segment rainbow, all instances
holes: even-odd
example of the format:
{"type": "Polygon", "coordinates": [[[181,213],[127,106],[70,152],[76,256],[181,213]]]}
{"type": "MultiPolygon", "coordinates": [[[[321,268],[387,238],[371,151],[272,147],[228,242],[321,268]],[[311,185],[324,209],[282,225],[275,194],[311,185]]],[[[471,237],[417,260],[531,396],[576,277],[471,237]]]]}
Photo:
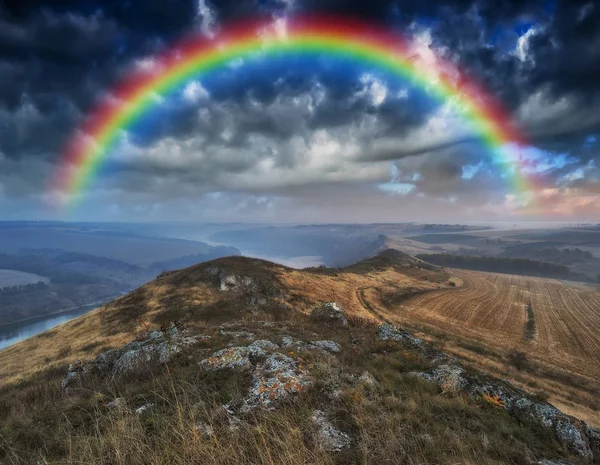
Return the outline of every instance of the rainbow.
{"type": "Polygon", "coordinates": [[[226,28],[213,38],[195,37],[186,40],[154,59],[154,72],[133,72],[122,82],[88,116],[69,141],[53,183],[53,189],[65,194],[64,198],[71,199],[85,190],[121,134],[156,107],[156,96],[176,90],[191,80],[228,65],[236,60],[257,56],[268,58],[288,54],[317,54],[348,58],[368,68],[381,70],[407,80],[426,91],[429,96],[444,102],[450,99],[458,105],[476,137],[483,142],[495,162],[502,166],[503,173],[515,194],[535,191],[533,181],[524,175],[517,148],[525,144],[524,139],[495,98],[453,64],[436,57],[434,62],[421,60],[411,47],[411,43],[394,33],[359,21],[328,17],[307,17],[288,20],[283,31],[276,32],[271,19],[239,23],[226,28]]]}

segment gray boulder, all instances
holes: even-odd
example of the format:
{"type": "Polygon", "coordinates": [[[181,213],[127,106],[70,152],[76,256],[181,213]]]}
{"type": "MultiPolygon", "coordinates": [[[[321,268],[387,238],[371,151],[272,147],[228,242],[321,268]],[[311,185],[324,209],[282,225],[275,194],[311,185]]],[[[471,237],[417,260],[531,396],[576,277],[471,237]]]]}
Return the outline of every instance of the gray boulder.
{"type": "Polygon", "coordinates": [[[340,452],[348,448],[351,444],[351,439],[349,435],[334,427],[334,426],[327,418],[326,414],[320,410],[315,410],[312,417],[312,420],[315,424],[317,428],[317,436],[320,447],[330,452],[340,452]]]}
{"type": "Polygon", "coordinates": [[[243,371],[250,370],[253,366],[252,359],[267,355],[259,346],[249,347],[236,347],[226,348],[213,353],[211,357],[205,359],[200,362],[200,366],[207,371],[214,371],[228,369],[243,371]]]}
{"type": "Polygon", "coordinates": [[[342,308],[335,302],[328,302],[316,307],[312,310],[310,315],[310,319],[314,321],[337,324],[344,326],[348,326],[348,321],[346,317],[342,308]]]}
{"type": "Polygon", "coordinates": [[[112,349],[102,353],[91,361],[77,361],[69,365],[67,372],[61,383],[62,389],[66,391],[82,386],[85,381],[95,377],[105,381],[113,381],[120,377],[151,370],[155,366],[167,363],[177,354],[181,352],[185,347],[195,343],[198,338],[190,336],[174,327],[164,331],[153,331],[145,334],[141,340],[132,341],[120,348],[112,349]]]}
{"type": "Polygon", "coordinates": [[[329,340],[323,340],[319,341],[315,341],[311,342],[310,343],[309,345],[325,351],[331,353],[338,353],[341,351],[341,347],[336,342],[329,340]]]}

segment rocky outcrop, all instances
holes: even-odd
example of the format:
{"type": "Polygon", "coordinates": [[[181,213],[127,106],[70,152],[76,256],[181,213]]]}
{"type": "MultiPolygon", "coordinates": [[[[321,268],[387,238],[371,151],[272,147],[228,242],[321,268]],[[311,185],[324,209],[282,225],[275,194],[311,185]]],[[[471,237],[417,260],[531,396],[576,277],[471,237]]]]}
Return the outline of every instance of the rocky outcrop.
{"type": "Polygon", "coordinates": [[[328,302],[314,308],[311,312],[310,316],[311,320],[333,324],[338,324],[342,326],[348,326],[348,321],[341,307],[335,302],[328,302]]]}
{"type": "Polygon", "coordinates": [[[308,347],[313,346],[324,351],[331,353],[338,353],[341,351],[341,347],[336,342],[329,340],[323,340],[319,341],[314,341],[309,344],[308,347]]]}
{"type": "Polygon", "coordinates": [[[258,346],[249,347],[233,347],[220,350],[216,352],[210,357],[200,362],[200,366],[206,371],[212,371],[228,369],[243,371],[250,370],[255,364],[257,358],[266,356],[265,351],[258,346]]]}
{"type": "Polygon", "coordinates": [[[351,443],[351,439],[349,435],[336,428],[328,419],[324,411],[317,410],[313,413],[312,420],[317,428],[317,437],[320,447],[331,452],[340,452],[348,448],[351,443]]]}
{"type": "Polygon", "coordinates": [[[526,419],[546,428],[551,428],[559,441],[576,454],[587,459],[593,459],[595,451],[599,449],[600,432],[581,421],[564,414],[553,406],[547,403],[535,401],[526,396],[524,392],[516,388],[507,382],[481,375],[467,373],[460,365],[440,365],[424,372],[416,372],[411,374],[449,390],[453,388],[457,391],[466,393],[469,397],[483,399],[497,406],[505,409],[517,418],[526,419]]]}
{"type": "Polygon", "coordinates": [[[303,391],[313,383],[312,379],[299,361],[287,355],[277,352],[267,353],[279,349],[279,345],[267,340],[258,340],[245,347],[235,347],[219,350],[210,357],[200,362],[201,368],[207,371],[223,370],[227,369],[250,373],[252,377],[252,384],[247,394],[243,399],[230,402],[226,407],[227,411],[232,414],[246,413],[251,410],[258,407],[272,408],[293,395],[303,391]]]}
{"type": "Polygon", "coordinates": [[[409,332],[385,323],[382,323],[378,329],[378,338],[383,341],[392,341],[397,342],[419,353],[421,356],[434,362],[449,361],[453,358],[437,349],[431,344],[413,335],[409,332]]]}
{"type": "Polygon", "coordinates": [[[244,409],[247,410],[259,407],[271,408],[293,395],[301,392],[305,390],[314,382],[307,372],[298,361],[286,355],[279,353],[275,353],[268,356],[264,361],[259,363],[253,373],[253,382],[248,394],[245,399],[244,409]]]}
{"type": "Polygon", "coordinates": [[[341,352],[341,347],[336,342],[329,340],[314,341],[308,342],[296,339],[290,336],[286,335],[282,337],[281,347],[291,349],[298,352],[311,351],[318,351],[325,354],[333,354],[341,352]]]}
{"type": "Polygon", "coordinates": [[[170,360],[185,347],[195,343],[198,338],[189,336],[185,331],[181,331],[174,326],[164,331],[154,331],[147,333],[139,340],[133,341],[118,349],[112,349],[101,354],[93,361],[77,361],[69,365],[68,370],[61,384],[62,390],[69,390],[82,386],[86,379],[96,377],[105,381],[113,381],[121,377],[150,370],[152,367],[164,364],[170,360]]]}
{"type": "Polygon", "coordinates": [[[246,304],[254,306],[263,306],[267,304],[271,298],[280,298],[283,296],[282,291],[278,285],[272,280],[263,280],[256,277],[238,273],[233,273],[221,267],[210,267],[205,272],[205,280],[211,283],[215,286],[222,292],[240,292],[247,295],[246,304]]]}

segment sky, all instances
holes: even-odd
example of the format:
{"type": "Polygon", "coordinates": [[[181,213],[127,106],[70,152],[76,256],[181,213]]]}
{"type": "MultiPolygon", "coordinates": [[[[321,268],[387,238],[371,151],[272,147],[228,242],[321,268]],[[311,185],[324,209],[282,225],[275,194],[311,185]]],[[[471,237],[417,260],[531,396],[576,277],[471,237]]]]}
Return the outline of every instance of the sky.
{"type": "Polygon", "coordinates": [[[356,222],[599,221],[600,215],[600,3],[592,1],[538,1],[451,0],[436,2],[402,0],[200,0],[42,1],[0,0],[0,219],[106,221],[163,221],[356,222]],[[156,106],[126,134],[97,174],[68,208],[54,205],[59,194],[50,188],[67,142],[99,102],[110,97],[112,88],[130,73],[153,69],[155,57],[186,37],[200,35],[211,41],[234,21],[261,16],[280,26],[304,15],[321,13],[361,19],[405,37],[419,58],[440,57],[455,64],[496,98],[528,141],[520,154],[524,171],[539,187],[535,206],[517,198],[504,169],[473,135],[473,130],[452,101],[435,101],[425,90],[374,69],[330,57],[251,64],[236,61],[210,75],[188,80],[175,95],[157,97],[156,106]]]}

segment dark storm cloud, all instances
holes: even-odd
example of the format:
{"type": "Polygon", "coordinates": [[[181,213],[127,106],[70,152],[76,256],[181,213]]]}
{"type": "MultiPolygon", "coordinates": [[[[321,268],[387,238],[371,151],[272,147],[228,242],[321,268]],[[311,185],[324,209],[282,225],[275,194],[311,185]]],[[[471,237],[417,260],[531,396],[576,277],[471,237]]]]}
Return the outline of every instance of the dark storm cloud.
{"type": "MultiPolygon", "coordinates": [[[[548,172],[550,182],[572,184],[582,191],[593,191],[600,151],[589,138],[600,133],[600,6],[591,1],[537,1],[447,0],[435,2],[404,0],[204,0],[42,1],[0,0],[0,140],[1,194],[19,197],[43,192],[43,176],[59,157],[64,143],[94,105],[135,64],[194,32],[210,36],[223,24],[258,14],[278,18],[307,13],[341,14],[384,25],[409,36],[430,38],[427,45],[483,83],[505,106],[546,160],[568,152],[571,162],[548,172]]],[[[371,186],[390,181],[389,163],[397,160],[405,182],[415,184],[409,198],[449,197],[466,204],[475,200],[468,193],[478,192],[477,202],[494,201],[503,187],[472,135],[458,131],[436,105],[410,90],[404,96],[381,76],[361,77],[322,73],[302,74],[281,70],[266,81],[235,81],[221,89],[210,89],[208,100],[166,111],[148,134],[132,134],[127,148],[106,170],[115,174],[104,180],[103,188],[128,192],[136,202],[162,197],[179,198],[223,190],[260,196],[271,191],[281,198],[314,198],[319,183],[349,186],[361,182],[370,187],[360,191],[367,197],[379,191],[371,186]],[[462,176],[464,166],[484,166],[471,177],[462,176]]]]}

